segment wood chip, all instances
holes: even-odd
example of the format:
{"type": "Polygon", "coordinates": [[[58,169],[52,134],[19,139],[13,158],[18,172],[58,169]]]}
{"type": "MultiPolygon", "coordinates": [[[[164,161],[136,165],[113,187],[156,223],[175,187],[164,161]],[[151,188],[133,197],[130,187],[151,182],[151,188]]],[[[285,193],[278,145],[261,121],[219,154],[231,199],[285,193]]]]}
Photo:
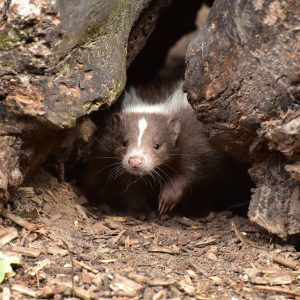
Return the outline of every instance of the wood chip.
{"type": "Polygon", "coordinates": [[[98,274],[99,272],[99,271],[88,265],[80,261],[75,260],[75,264],[79,266],[80,266],[86,270],[91,272],[95,274],[98,274]]]}
{"type": "Polygon", "coordinates": [[[122,223],[127,221],[128,219],[127,217],[119,216],[107,216],[105,219],[113,222],[122,223]]]}
{"type": "Polygon", "coordinates": [[[56,247],[47,247],[46,251],[47,251],[48,254],[55,255],[64,256],[68,255],[68,251],[67,250],[56,247]]]}
{"type": "Polygon", "coordinates": [[[57,200],[55,196],[52,192],[51,190],[47,189],[45,189],[45,192],[49,195],[50,195],[52,199],[56,204],[57,202],[57,200]]]}
{"type": "Polygon", "coordinates": [[[99,262],[105,264],[112,263],[116,262],[116,259],[101,259],[103,260],[99,260],[99,262]]]}
{"type": "Polygon", "coordinates": [[[209,279],[212,280],[213,283],[217,285],[222,285],[224,283],[223,279],[217,276],[210,276],[209,279]]]}
{"type": "Polygon", "coordinates": [[[300,263],[298,261],[287,258],[280,255],[273,257],[273,261],[286,267],[290,268],[294,270],[300,270],[300,263]]]}
{"type": "Polygon", "coordinates": [[[51,264],[51,261],[47,258],[38,262],[37,266],[33,267],[29,267],[25,272],[31,275],[32,276],[36,276],[42,269],[51,264]]]}
{"type": "Polygon", "coordinates": [[[189,285],[183,282],[181,282],[178,284],[178,288],[187,294],[191,296],[193,296],[195,293],[196,289],[193,285],[189,285]]]}
{"type": "Polygon", "coordinates": [[[155,279],[154,280],[150,280],[148,283],[149,286],[169,286],[174,284],[175,282],[175,280],[171,280],[167,281],[163,280],[155,279]]]}
{"type": "Polygon", "coordinates": [[[33,248],[17,246],[14,246],[10,248],[10,251],[15,252],[22,255],[35,258],[39,256],[41,254],[41,250],[33,248]]]}
{"type": "Polygon", "coordinates": [[[5,287],[3,287],[2,294],[2,300],[10,300],[11,296],[11,293],[9,288],[5,287]]]}
{"type": "Polygon", "coordinates": [[[212,236],[206,237],[195,243],[194,246],[202,247],[216,243],[220,237],[216,235],[217,236],[212,236]]]}
{"type": "Polygon", "coordinates": [[[95,295],[94,295],[90,293],[86,290],[82,288],[76,287],[75,286],[73,290],[71,283],[70,285],[70,283],[66,283],[65,286],[72,289],[73,292],[76,297],[86,300],[89,300],[93,298],[96,298],[95,295]]]}
{"type": "Polygon", "coordinates": [[[197,295],[203,295],[208,294],[210,290],[212,285],[212,281],[210,280],[200,280],[200,282],[199,280],[197,284],[196,291],[197,295]]]}
{"type": "Polygon", "coordinates": [[[187,294],[191,296],[193,296],[194,295],[196,291],[196,287],[193,284],[190,277],[187,275],[185,275],[178,283],[177,285],[179,289],[183,291],[187,294]]]}
{"type": "Polygon", "coordinates": [[[175,245],[172,245],[168,247],[160,247],[156,245],[151,245],[148,250],[149,250],[149,252],[165,253],[170,254],[180,254],[180,252],[181,252],[179,247],[175,245]]]}
{"type": "Polygon", "coordinates": [[[185,217],[174,217],[174,221],[178,222],[179,223],[188,227],[192,227],[199,226],[199,224],[194,221],[189,219],[185,217]]]}
{"type": "Polygon", "coordinates": [[[189,269],[188,271],[187,269],[187,273],[190,278],[194,280],[198,280],[198,276],[194,271],[189,269]]]}
{"type": "Polygon", "coordinates": [[[82,219],[87,220],[88,218],[88,217],[83,207],[82,206],[77,204],[76,206],[75,204],[75,207],[79,215],[82,219]]]}
{"type": "Polygon", "coordinates": [[[93,280],[95,277],[95,275],[90,272],[86,271],[88,270],[83,270],[81,273],[81,275],[82,283],[85,284],[91,285],[93,281],[93,280]]]}
{"type": "Polygon", "coordinates": [[[253,276],[249,277],[249,281],[254,284],[265,285],[284,285],[291,284],[294,280],[295,282],[295,276],[294,276],[291,274],[284,274],[278,273],[276,274],[270,274],[273,276],[262,276],[256,275],[258,276],[253,276]]]}
{"type": "Polygon", "coordinates": [[[39,289],[37,293],[38,298],[51,298],[55,295],[61,294],[65,292],[68,287],[64,284],[60,284],[62,285],[50,285],[39,289]]]}
{"type": "Polygon", "coordinates": [[[97,222],[92,226],[93,233],[94,232],[96,234],[100,234],[109,232],[111,229],[104,225],[103,222],[99,222],[101,221],[97,222]]]}
{"type": "Polygon", "coordinates": [[[98,292],[97,294],[98,298],[95,299],[102,299],[100,297],[105,297],[105,300],[106,300],[107,297],[125,297],[120,299],[118,298],[112,298],[115,299],[124,300],[130,298],[136,297],[137,294],[134,292],[130,292],[119,290],[121,291],[108,291],[98,292]]]}
{"type": "Polygon", "coordinates": [[[166,290],[162,290],[160,291],[154,295],[153,294],[152,300],[154,300],[167,299],[168,297],[167,292],[166,290]]]}
{"type": "Polygon", "coordinates": [[[104,225],[105,225],[111,229],[116,230],[122,230],[124,229],[124,225],[122,223],[109,219],[106,218],[104,221],[104,225]]]}
{"type": "Polygon", "coordinates": [[[84,195],[80,195],[80,197],[78,197],[75,199],[76,201],[79,205],[83,205],[88,203],[88,201],[84,195]]]}
{"type": "Polygon", "coordinates": [[[0,246],[3,246],[7,244],[13,240],[14,239],[18,237],[18,231],[13,227],[10,227],[6,228],[0,228],[0,246]]]}
{"type": "Polygon", "coordinates": [[[254,286],[254,289],[257,289],[263,291],[277,293],[281,293],[290,295],[298,297],[300,297],[300,290],[294,291],[290,290],[290,289],[274,287],[262,286],[254,286]]]}
{"type": "Polygon", "coordinates": [[[16,284],[15,283],[12,287],[12,290],[20,293],[24,295],[29,296],[35,298],[39,297],[38,296],[38,293],[35,291],[26,287],[16,284]]]}
{"type": "Polygon", "coordinates": [[[263,249],[251,241],[249,241],[241,235],[241,234],[238,230],[234,221],[232,221],[232,228],[236,235],[236,236],[244,246],[250,246],[256,248],[261,249],[263,249]]]}
{"type": "Polygon", "coordinates": [[[85,289],[76,287],[75,289],[74,287],[74,293],[76,297],[86,300],[90,300],[93,296],[94,299],[93,295],[92,295],[87,291],[85,289]]]}
{"type": "Polygon", "coordinates": [[[125,232],[125,230],[121,230],[123,231],[120,231],[118,235],[116,237],[112,238],[110,242],[112,243],[110,244],[116,244],[121,238],[125,232]]]}
{"type": "Polygon", "coordinates": [[[146,285],[149,281],[149,278],[143,275],[138,274],[134,273],[130,273],[126,276],[130,279],[140,283],[145,283],[146,285]]]}
{"type": "Polygon", "coordinates": [[[130,295],[135,296],[136,296],[139,291],[143,288],[143,285],[140,284],[123,276],[116,274],[115,274],[111,284],[110,283],[110,288],[114,291],[125,291],[126,293],[130,293],[130,295]]]}
{"type": "Polygon", "coordinates": [[[21,217],[10,212],[5,209],[2,209],[1,214],[4,217],[8,219],[22,227],[25,228],[30,231],[39,231],[40,233],[44,233],[45,230],[41,230],[42,225],[36,225],[22,218],[21,217]]]}

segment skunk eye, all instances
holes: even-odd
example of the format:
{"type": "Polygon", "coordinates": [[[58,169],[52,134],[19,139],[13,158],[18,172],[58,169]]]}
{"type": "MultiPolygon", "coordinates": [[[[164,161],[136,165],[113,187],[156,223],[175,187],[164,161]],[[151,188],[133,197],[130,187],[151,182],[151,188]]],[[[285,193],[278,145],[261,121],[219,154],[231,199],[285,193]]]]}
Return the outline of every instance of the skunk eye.
{"type": "Polygon", "coordinates": [[[123,140],[123,144],[122,142],[123,147],[127,147],[128,145],[128,141],[126,139],[124,142],[123,140]]]}
{"type": "Polygon", "coordinates": [[[160,145],[158,144],[154,144],[154,147],[157,151],[160,147],[160,145]]]}

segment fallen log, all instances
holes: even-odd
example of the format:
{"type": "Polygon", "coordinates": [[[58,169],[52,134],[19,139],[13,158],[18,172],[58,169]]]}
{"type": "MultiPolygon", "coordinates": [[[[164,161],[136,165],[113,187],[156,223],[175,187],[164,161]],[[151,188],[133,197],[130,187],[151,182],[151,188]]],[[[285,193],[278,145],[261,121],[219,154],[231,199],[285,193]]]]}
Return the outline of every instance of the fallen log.
{"type": "Polygon", "coordinates": [[[210,140],[216,147],[241,161],[253,164],[250,173],[256,185],[249,209],[249,218],[270,231],[284,238],[288,235],[300,232],[300,195],[299,190],[300,120],[299,116],[300,104],[300,26],[300,1],[282,1],[276,0],[254,1],[224,1],[216,0],[213,5],[205,27],[190,45],[187,53],[186,86],[188,97],[200,120],[205,123],[210,135],[210,140]]]}
{"type": "Polygon", "coordinates": [[[170,1],[135,0],[131,1],[119,0],[106,1],[94,0],[89,1],[79,0],[73,1],[49,0],[1,0],[0,5],[0,173],[0,199],[7,198],[9,188],[19,186],[27,174],[36,166],[40,165],[58,147],[70,152],[74,144],[73,130],[77,123],[80,128],[83,117],[102,107],[108,107],[123,90],[126,80],[126,69],[134,59],[153,30],[160,11],[170,3],[170,1]]]}

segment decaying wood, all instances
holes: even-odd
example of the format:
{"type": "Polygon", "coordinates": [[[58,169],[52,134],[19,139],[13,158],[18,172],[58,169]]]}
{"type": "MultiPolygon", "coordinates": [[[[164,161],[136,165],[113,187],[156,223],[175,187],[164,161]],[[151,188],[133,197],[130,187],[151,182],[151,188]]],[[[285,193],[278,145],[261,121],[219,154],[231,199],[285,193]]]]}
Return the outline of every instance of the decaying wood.
{"type": "MultiPolygon", "coordinates": [[[[123,90],[126,80],[126,69],[141,50],[154,27],[159,13],[171,2],[155,0],[131,1],[122,0],[104,1],[98,0],[69,2],[60,0],[24,0],[0,0],[0,204],[7,198],[9,189],[20,186],[26,176],[48,159],[59,178],[64,179],[64,165],[73,163],[82,158],[82,153],[88,153],[89,144],[96,128],[87,115],[102,107],[108,107],[123,90]]],[[[239,160],[252,164],[250,172],[256,185],[249,209],[249,218],[282,238],[300,232],[300,113],[300,72],[299,1],[268,0],[252,1],[229,1],[215,0],[206,25],[189,47],[187,55],[186,88],[190,102],[208,129],[211,142],[218,148],[239,160]]],[[[114,244],[125,237],[119,230],[119,236],[111,238],[114,244]]],[[[127,235],[125,243],[130,248],[132,239],[127,235]]]]}
{"type": "Polygon", "coordinates": [[[285,257],[280,255],[276,255],[278,256],[273,257],[273,261],[278,263],[279,264],[295,270],[300,270],[300,264],[299,262],[285,257]]]}
{"type": "Polygon", "coordinates": [[[299,112],[300,108],[300,74],[299,70],[300,60],[300,37],[299,32],[300,12],[300,2],[272,0],[256,1],[226,1],[216,0],[210,12],[206,26],[190,45],[187,54],[186,87],[189,99],[199,118],[207,126],[211,142],[218,148],[239,160],[254,164],[250,171],[252,177],[256,185],[249,209],[249,218],[272,232],[284,238],[300,231],[300,196],[299,192],[300,128],[299,112]],[[280,152],[282,156],[269,153],[280,152]]]}
{"type": "MultiPolygon", "coordinates": [[[[73,132],[65,129],[73,128],[80,118],[80,125],[83,117],[103,106],[108,107],[123,90],[126,80],[126,61],[128,56],[132,61],[154,28],[160,10],[168,4],[155,1],[151,5],[152,20],[147,19],[147,8],[152,0],[134,1],[117,0],[107,1],[98,0],[69,2],[58,0],[35,0],[31,1],[3,0],[0,3],[0,152],[0,197],[3,201],[8,195],[8,189],[19,186],[28,173],[43,162],[58,147],[66,152],[65,157],[69,154],[78,138],[74,139],[73,132]],[[147,24],[142,20],[136,23],[142,11],[147,24]],[[136,45],[127,50],[128,40],[136,45]],[[135,23],[135,29],[129,38],[130,32],[135,23]],[[139,25],[144,26],[142,30],[138,30],[139,25]]],[[[62,166],[54,166],[59,175],[64,176],[62,166]]],[[[60,157],[63,165],[65,161],[64,157],[60,157]]]]}
{"type": "Polygon", "coordinates": [[[264,161],[254,163],[252,167],[249,171],[251,176],[256,184],[249,208],[249,218],[270,232],[278,235],[286,239],[288,234],[295,234],[300,232],[300,188],[299,183],[289,176],[285,169],[280,156],[274,154],[264,161]]]}
{"type": "MultiPolygon", "coordinates": [[[[247,299],[263,299],[282,292],[282,299],[286,298],[288,294],[293,295],[299,294],[299,271],[294,271],[299,253],[289,245],[284,245],[276,239],[272,248],[269,243],[269,236],[260,228],[254,225],[246,218],[225,213],[216,213],[208,219],[191,217],[178,223],[178,217],[170,216],[164,220],[160,219],[154,214],[142,221],[138,218],[126,215],[114,216],[111,211],[94,210],[91,206],[85,208],[102,217],[96,219],[88,214],[88,219],[78,214],[75,194],[67,183],[58,181],[52,176],[41,169],[38,173],[39,179],[32,177],[26,184],[34,189],[30,192],[23,188],[11,192],[16,197],[11,206],[11,213],[25,217],[28,208],[40,210],[38,215],[31,220],[35,224],[47,224],[47,233],[40,235],[33,242],[26,237],[27,229],[21,229],[18,237],[2,247],[2,252],[7,256],[12,248],[24,247],[41,251],[41,255],[35,258],[28,257],[26,252],[20,257],[22,264],[13,267],[15,273],[1,284],[2,288],[7,288],[11,299],[23,299],[33,297],[40,299],[72,297],[72,276],[74,280],[74,292],[77,298],[92,299],[112,298],[127,299],[151,299],[155,298],[184,299],[227,299],[235,297],[247,299]],[[242,247],[231,226],[233,220],[241,234],[247,231],[247,241],[260,247],[242,247]],[[62,241],[66,241],[74,261],[74,273],[72,270],[69,255],[61,255],[60,251],[48,252],[49,249],[66,248],[62,241]],[[128,249],[125,241],[128,236],[131,241],[138,240],[134,249],[130,243],[128,249]],[[111,240],[124,230],[123,236],[113,244],[111,240]],[[151,252],[152,245],[156,245],[157,250],[167,249],[172,251],[159,251],[151,252]],[[32,202],[31,198],[34,194],[42,201],[32,202]],[[273,259],[279,256],[282,265],[273,259]],[[214,258],[207,254],[215,254],[214,258]],[[176,254],[176,248],[181,250],[176,254]],[[259,285],[261,290],[255,289],[259,285]]],[[[10,223],[6,218],[2,217],[3,227],[10,223]]],[[[4,293],[4,289],[0,291],[0,299],[4,293]]],[[[4,228],[0,233],[6,234],[4,228]]]]}
{"type": "Polygon", "coordinates": [[[7,244],[9,243],[14,239],[18,237],[18,232],[15,227],[1,228],[0,226],[0,246],[2,247],[7,244]]]}

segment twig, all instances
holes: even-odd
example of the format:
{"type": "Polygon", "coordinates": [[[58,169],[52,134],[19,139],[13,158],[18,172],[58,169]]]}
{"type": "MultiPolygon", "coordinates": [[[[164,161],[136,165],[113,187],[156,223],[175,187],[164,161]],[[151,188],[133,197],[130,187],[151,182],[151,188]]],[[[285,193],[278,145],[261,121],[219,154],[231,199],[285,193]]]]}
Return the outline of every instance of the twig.
{"type": "Polygon", "coordinates": [[[300,297],[300,291],[293,291],[283,288],[272,287],[264,286],[254,286],[255,289],[258,289],[262,291],[265,291],[277,293],[282,293],[294,296],[300,297]]]}
{"type": "Polygon", "coordinates": [[[151,245],[148,250],[150,252],[162,253],[173,254],[180,254],[181,251],[179,247],[175,245],[172,245],[168,247],[162,247],[155,245],[151,245]]]}
{"type": "Polygon", "coordinates": [[[0,230],[0,246],[3,246],[7,244],[14,239],[18,237],[18,231],[13,227],[8,227],[10,228],[5,228],[0,230]]]}
{"type": "Polygon", "coordinates": [[[4,208],[1,212],[1,215],[6,218],[23,227],[31,231],[34,231],[38,228],[35,225],[14,214],[10,212],[5,209],[4,208]]]}
{"type": "Polygon", "coordinates": [[[245,239],[240,233],[237,228],[235,223],[233,219],[232,224],[232,228],[234,231],[237,237],[241,242],[244,246],[251,246],[255,248],[261,249],[261,247],[260,247],[254,243],[245,239]]]}
{"type": "Polygon", "coordinates": [[[0,214],[4,217],[8,219],[22,227],[30,231],[34,232],[36,231],[42,234],[44,234],[47,232],[42,228],[47,226],[49,226],[44,224],[38,225],[36,225],[22,218],[21,217],[10,212],[3,208],[0,214]]]}
{"type": "Polygon", "coordinates": [[[165,281],[163,280],[156,279],[148,281],[148,285],[151,286],[169,286],[174,284],[177,282],[174,280],[165,281]]]}
{"type": "Polygon", "coordinates": [[[297,261],[287,258],[284,257],[280,255],[273,257],[273,261],[284,266],[297,271],[298,270],[300,270],[300,263],[297,261]]]}
{"type": "Polygon", "coordinates": [[[42,252],[38,249],[31,248],[27,247],[14,246],[8,250],[15,252],[22,255],[35,258],[39,256],[41,253],[42,252]]]}
{"type": "Polygon", "coordinates": [[[38,295],[37,292],[26,287],[16,284],[12,286],[12,290],[15,291],[16,291],[24,295],[29,296],[35,298],[37,298],[38,295]]]}
{"type": "Polygon", "coordinates": [[[93,272],[91,273],[98,274],[99,272],[99,271],[84,263],[79,261],[75,260],[75,263],[88,271],[93,272]]]}
{"type": "Polygon", "coordinates": [[[75,283],[74,279],[75,275],[75,267],[73,257],[68,245],[64,240],[61,240],[64,245],[66,248],[68,252],[70,259],[71,265],[72,287],[71,286],[72,292],[72,296],[75,297],[75,283]]]}
{"type": "Polygon", "coordinates": [[[102,259],[100,260],[99,261],[99,262],[105,264],[112,263],[116,262],[116,259],[102,259]]]}
{"type": "Polygon", "coordinates": [[[116,244],[121,238],[124,234],[125,232],[125,230],[121,230],[123,231],[120,231],[118,235],[112,239],[111,244],[116,244]]]}

